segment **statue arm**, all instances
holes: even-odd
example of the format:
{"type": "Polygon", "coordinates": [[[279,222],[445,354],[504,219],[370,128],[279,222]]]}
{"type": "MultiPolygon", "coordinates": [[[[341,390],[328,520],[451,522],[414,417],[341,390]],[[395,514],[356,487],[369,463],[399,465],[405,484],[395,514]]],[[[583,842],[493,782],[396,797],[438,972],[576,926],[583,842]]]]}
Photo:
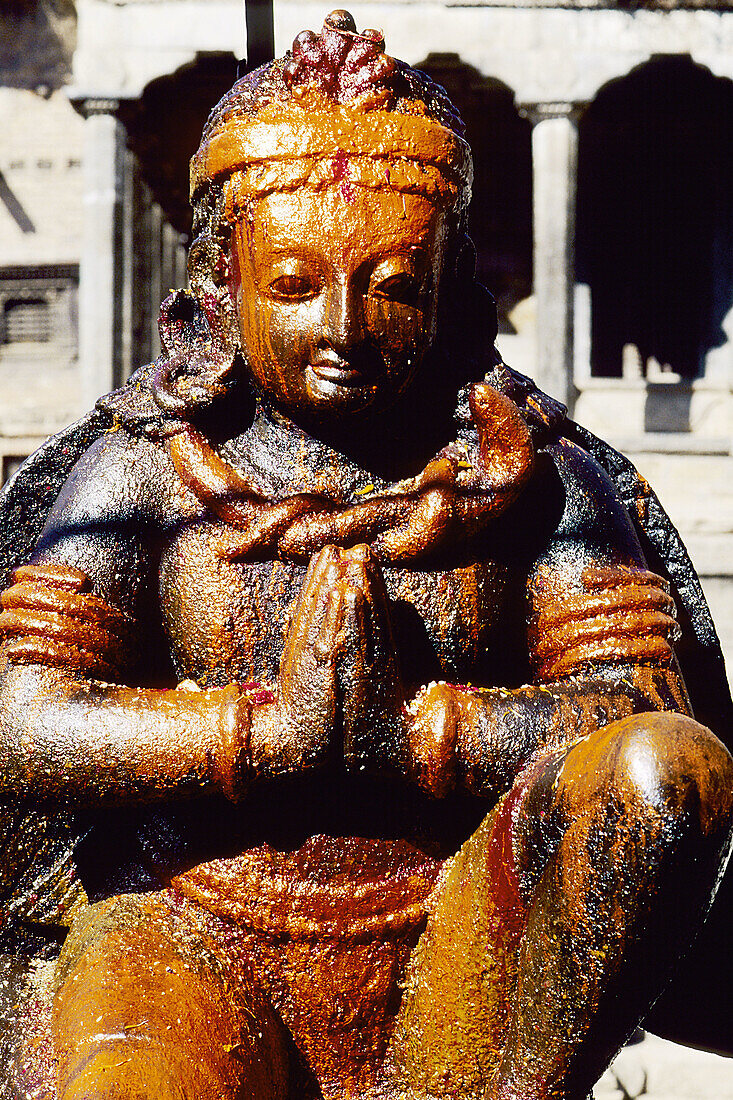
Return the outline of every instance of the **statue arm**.
{"type": "Polygon", "coordinates": [[[678,632],[673,605],[663,579],[649,572],[631,522],[609,479],[588,454],[564,440],[550,451],[550,476],[561,480],[565,506],[561,519],[532,564],[527,581],[527,646],[533,674],[531,683],[513,689],[463,687],[436,682],[424,688],[408,707],[410,762],[408,770],[419,784],[438,795],[457,785],[479,796],[494,798],[504,792],[537,751],[562,747],[632,713],[663,711],[689,712],[689,704],[672,645],[678,632]]]}
{"type": "Polygon", "coordinates": [[[647,669],[640,684],[633,666],[619,665],[582,669],[571,678],[513,689],[462,687],[436,682],[423,689],[408,707],[408,776],[438,798],[457,786],[479,797],[495,800],[505,792],[537,752],[563,748],[618,719],[632,714],[653,711],[675,711],[688,714],[685,689],[679,674],[670,669],[647,669]]]}
{"type": "Polygon", "coordinates": [[[170,689],[137,689],[72,675],[66,670],[34,663],[20,664],[8,659],[0,677],[0,794],[43,805],[108,805],[194,796],[218,790],[231,794],[239,783],[235,763],[242,728],[241,695],[236,686],[199,692],[170,689]]]}
{"type": "Polygon", "coordinates": [[[166,490],[167,470],[156,445],[113,434],[97,442],[76,468],[53,509],[31,563],[18,570],[3,597],[0,679],[0,790],[4,796],[40,803],[93,805],[158,800],[220,790],[234,795],[247,742],[250,707],[248,697],[235,685],[203,691],[125,686],[134,666],[135,631],[146,599],[145,582],[150,570],[150,549],[175,511],[163,516],[159,500],[174,499],[166,490]]]}

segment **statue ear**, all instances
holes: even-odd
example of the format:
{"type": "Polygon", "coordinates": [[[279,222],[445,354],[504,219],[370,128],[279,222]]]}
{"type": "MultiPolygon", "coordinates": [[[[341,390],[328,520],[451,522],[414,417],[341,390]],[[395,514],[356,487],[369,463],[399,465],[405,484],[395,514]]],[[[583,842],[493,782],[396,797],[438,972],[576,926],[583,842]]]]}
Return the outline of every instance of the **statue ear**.
{"type": "Polygon", "coordinates": [[[207,406],[226,392],[226,384],[233,370],[237,349],[232,343],[227,330],[227,318],[223,317],[216,301],[205,303],[189,291],[177,291],[164,301],[160,309],[159,328],[163,352],[152,380],[151,387],[155,401],[166,414],[187,419],[196,410],[207,406]]]}

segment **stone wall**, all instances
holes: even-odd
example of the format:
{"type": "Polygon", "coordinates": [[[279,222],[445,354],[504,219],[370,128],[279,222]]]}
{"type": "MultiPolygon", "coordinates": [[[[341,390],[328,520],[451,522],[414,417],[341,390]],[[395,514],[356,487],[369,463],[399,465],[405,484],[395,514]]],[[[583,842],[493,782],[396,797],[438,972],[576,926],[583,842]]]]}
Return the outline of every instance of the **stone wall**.
{"type": "Polygon", "coordinates": [[[59,90],[47,98],[27,90],[0,86],[0,170],[3,182],[0,192],[0,266],[79,262],[82,224],[82,147],[83,123],[63,93],[59,90]]]}
{"type": "Polygon", "coordinates": [[[6,475],[15,461],[37,447],[46,436],[78,417],[84,411],[79,382],[78,334],[78,290],[82,217],[82,122],[60,90],[47,97],[21,88],[0,87],[0,118],[3,127],[0,148],[0,461],[6,475]],[[10,331],[11,310],[25,310],[30,327],[25,331],[10,331]],[[34,331],[31,311],[46,315],[34,331]]]}

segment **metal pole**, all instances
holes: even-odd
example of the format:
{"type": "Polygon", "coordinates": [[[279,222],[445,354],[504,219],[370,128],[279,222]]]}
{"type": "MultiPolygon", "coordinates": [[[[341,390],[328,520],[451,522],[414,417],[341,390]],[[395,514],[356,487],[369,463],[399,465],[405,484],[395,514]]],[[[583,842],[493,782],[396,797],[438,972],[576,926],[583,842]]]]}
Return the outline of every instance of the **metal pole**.
{"type": "Polygon", "coordinates": [[[272,0],[245,0],[245,16],[247,40],[247,53],[246,70],[250,71],[274,59],[274,27],[273,4],[272,0]]]}

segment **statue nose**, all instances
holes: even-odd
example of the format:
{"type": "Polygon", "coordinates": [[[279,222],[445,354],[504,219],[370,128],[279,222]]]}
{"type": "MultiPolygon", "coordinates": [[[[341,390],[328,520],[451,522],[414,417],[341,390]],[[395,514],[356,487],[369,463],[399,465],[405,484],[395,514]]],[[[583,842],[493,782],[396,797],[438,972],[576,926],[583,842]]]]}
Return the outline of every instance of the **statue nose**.
{"type": "Polygon", "coordinates": [[[328,297],[325,336],[330,346],[339,354],[345,354],[360,342],[363,336],[363,321],[359,298],[353,287],[345,282],[334,287],[328,297]]]}

